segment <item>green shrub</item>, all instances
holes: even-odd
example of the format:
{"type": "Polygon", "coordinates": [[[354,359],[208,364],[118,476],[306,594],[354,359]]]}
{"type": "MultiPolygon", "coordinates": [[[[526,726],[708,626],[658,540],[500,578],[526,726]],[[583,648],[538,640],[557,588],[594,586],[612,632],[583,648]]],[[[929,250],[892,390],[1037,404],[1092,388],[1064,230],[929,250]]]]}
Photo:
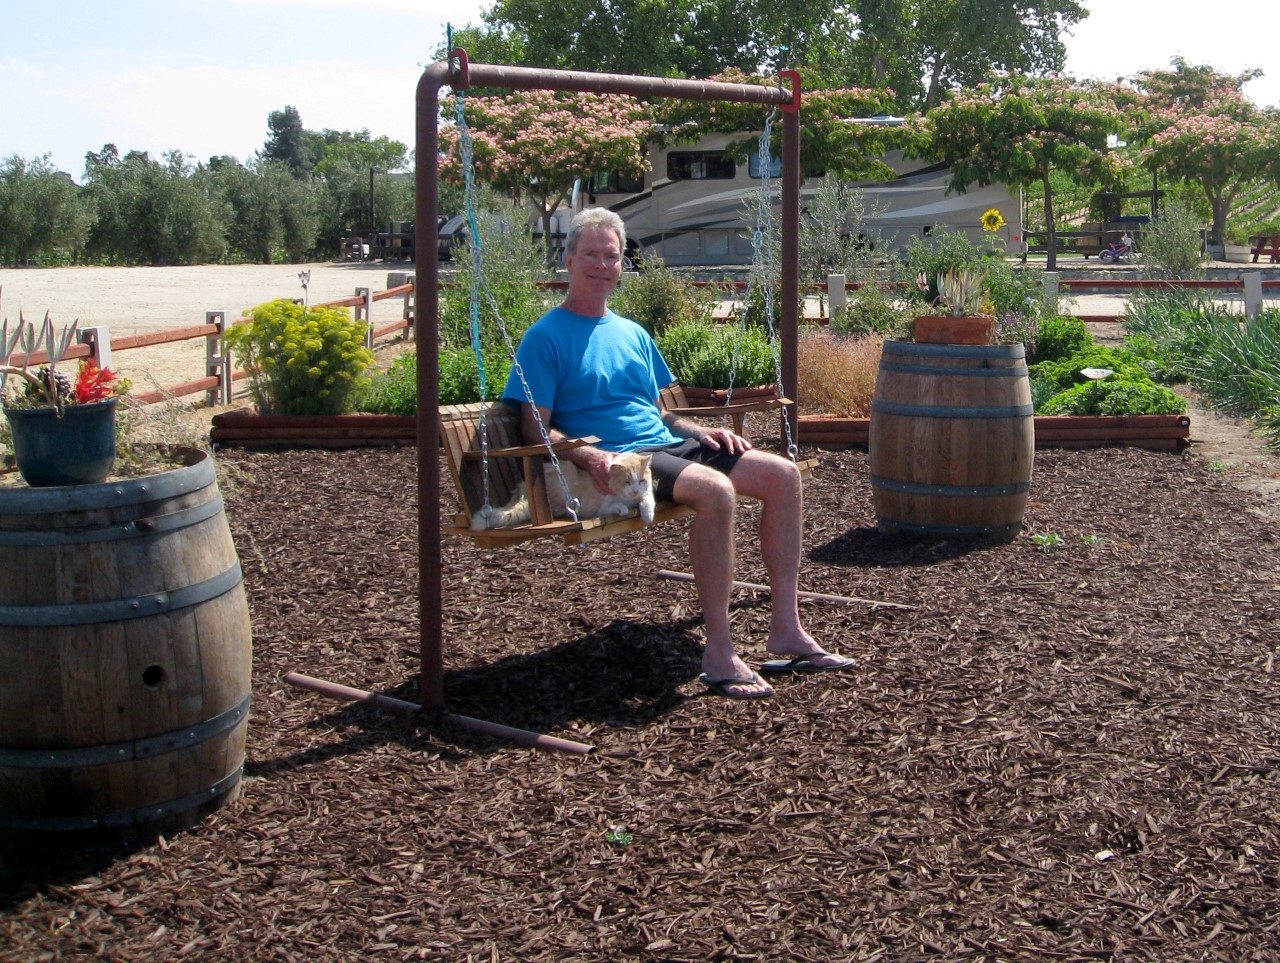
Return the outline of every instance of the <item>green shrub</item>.
{"type": "Polygon", "coordinates": [[[655,336],[678,324],[710,317],[718,297],[715,288],[698,287],[692,279],[673,273],[657,255],[644,258],[645,270],[636,277],[626,277],[611,300],[610,306],[615,313],[634,320],[655,336]]]}
{"type": "Polygon", "coordinates": [[[1143,368],[1123,350],[1095,344],[1090,345],[1065,358],[1055,361],[1041,361],[1028,367],[1033,381],[1043,381],[1052,387],[1055,393],[1091,380],[1081,373],[1082,369],[1108,369],[1114,372],[1113,379],[1118,380],[1150,380],[1143,368]]]}
{"type": "Polygon", "coordinates": [[[773,347],[765,331],[751,326],[727,324],[719,325],[708,322],[692,322],[672,327],[658,339],[659,348],[676,378],[682,385],[716,389],[771,384],[776,380],[773,347]]]}
{"type": "Polygon", "coordinates": [[[1137,243],[1147,275],[1152,278],[1181,279],[1195,278],[1200,275],[1203,261],[1201,232],[1202,222],[1192,207],[1175,198],[1163,205],[1159,218],[1144,226],[1137,243]]]}
{"type": "Polygon", "coordinates": [[[374,373],[369,384],[361,391],[354,405],[357,411],[390,415],[411,415],[417,412],[417,359],[416,352],[409,352],[396,357],[386,371],[374,373]]]}
{"type": "Polygon", "coordinates": [[[232,327],[226,335],[230,349],[239,353],[250,376],[252,397],[263,414],[333,415],[345,412],[353,392],[366,380],[365,373],[374,355],[365,345],[366,324],[349,319],[345,310],[326,307],[305,308],[289,299],[278,299],[251,309],[249,323],[232,327]]]}
{"type": "Polygon", "coordinates": [[[1044,415],[1105,415],[1178,414],[1187,410],[1185,401],[1168,389],[1148,381],[1115,380],[1110,378],[1076,385],[1052,397],[1037,412],[1044,415]]]}
{"type": "Polygon", "coordinates": [[[1074,317],[1052,316],[1041,319],[1037,327],[1035,352],[1031,354],[1029,349],[1028,364],[1049,361],[1055,361],[1067,358],[1079,351],[1093,345],[1093,338],[1082,321],[1074,317]]]}
{"type": "Polygon", "coordinates": [[[830,330],[841,336],[859,337],[871,334],[891,334],[902,330],[906,320],[905,313],[893,303],[881,286],[873,284],[863,284],[845,303],[842,309],[830,318],[830,330]]]}
{"type": "Polygon", "coordinates": [[[913,285],[908,288],[909,296],[914,300],[935,303],[938,297],[936,282],[938,277],[949,272],[968,269],[983,272],[992,262],[985,257],[985,252],[971,241],[965,233],[942,229],[936,230],[928,238],[912,237],[907,246],[905,257],[909,277],[916,278],[922,275],[926,278],[926,290],[920,291],[913,285]]]}

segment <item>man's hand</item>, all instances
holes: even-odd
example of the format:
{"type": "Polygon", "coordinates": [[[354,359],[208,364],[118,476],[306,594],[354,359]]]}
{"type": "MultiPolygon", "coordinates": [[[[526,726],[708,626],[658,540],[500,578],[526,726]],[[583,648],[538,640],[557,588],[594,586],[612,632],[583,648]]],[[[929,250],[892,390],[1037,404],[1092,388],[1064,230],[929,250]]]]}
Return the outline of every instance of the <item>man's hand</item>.
{"type": "Polygon", "coordinates": [[[575,449],[568,455],[577,467],[589,473],[596,488],[603,494],[610,494],[610,467],[614,458],[614,453],[601,449],[588,446],[575,449]]]}
{"type": "Polygon", "coordinates": [[[752,449],[753,445],[749,440],[724,427],[714,428],[707,428],[703,427],[697,437],[703,444],[716,450],[722,450],[731,454],[740,454],[752,449]]]}

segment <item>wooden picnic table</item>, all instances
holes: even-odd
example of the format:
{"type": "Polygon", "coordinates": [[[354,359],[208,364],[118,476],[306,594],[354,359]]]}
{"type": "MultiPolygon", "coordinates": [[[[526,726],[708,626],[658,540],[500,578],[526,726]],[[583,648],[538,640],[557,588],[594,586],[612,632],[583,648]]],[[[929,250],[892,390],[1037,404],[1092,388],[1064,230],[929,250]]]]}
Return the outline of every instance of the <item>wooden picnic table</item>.
{"type": "Polygon", "coordinates": [[[1251,238],[1251,248],[1252,262],[1257,263],[1260,256],[1269,256],[1270,263],[1280,263],[1280,235],[1262,235],[1251,238]]]}

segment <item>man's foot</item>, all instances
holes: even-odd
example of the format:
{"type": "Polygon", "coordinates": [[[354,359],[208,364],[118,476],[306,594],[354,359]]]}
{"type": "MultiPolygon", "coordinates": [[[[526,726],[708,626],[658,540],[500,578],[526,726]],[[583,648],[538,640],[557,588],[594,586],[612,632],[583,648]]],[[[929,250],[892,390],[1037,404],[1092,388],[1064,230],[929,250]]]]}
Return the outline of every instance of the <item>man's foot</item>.
{"type": "Polygon", "coordinates": [[[752,671],[748,677],[733,677],[717,679],[703,672],[698,679],[715,694],[731,699],[746,700],[766,698],[774,693],[773,688],[766,683],[757,672],[752,671]]]}
{"type": "Polygon", "coordinates": [[[819,652],[795,656],[786,656],[762,663],[759,671],[767,673],[795,673],[800,674],[851,669],[857,665],[856,660],[835,654],[819,652]]]}
{"type": "Polygon", "coordinates": [[[762,671],[777,672],[810,672],[847,669],[856,665],[855,660],[827,652],[802,629],[799,636],[786,641],[770,639],[766,644],[766,653],[774,658],[760,666],[762,671]]]}

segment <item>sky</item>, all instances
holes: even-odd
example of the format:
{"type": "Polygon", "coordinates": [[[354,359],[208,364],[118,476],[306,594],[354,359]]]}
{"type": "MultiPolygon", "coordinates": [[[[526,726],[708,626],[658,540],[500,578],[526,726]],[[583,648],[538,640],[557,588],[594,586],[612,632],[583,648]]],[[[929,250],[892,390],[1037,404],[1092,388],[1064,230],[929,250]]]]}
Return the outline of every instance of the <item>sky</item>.
{"type": "MultiPolygon", "coordinates": [[[[114,0],[62,0],[50,8],[20,0],[0,0],[0,158],[50,156],[54,166],[81,180],[85,154],[114,142],[121,154],[139,149],[158,159],[173,149],[200,161],[222,154],[248,161],[267,139],[267,115],[288,105],[296,107],[307,130],[367,130],[413,147],[415,90],[422,71],[445,41],[445,24],[475,25],[492,0],[114,0]]],[[[1091,15],[1067,35],[1067,74],[1110,79],[1168,65],[1175,55],[1231,73],[1266,66],[1276,38],[1255,16],[1212,15],[1205,3],[1182,0],[1084,0],[1091,15]]],[[[1280,106],[1280,65],[1269,76],[1250,82],[1244,90],[1259,105],[1280,106]]]]}

